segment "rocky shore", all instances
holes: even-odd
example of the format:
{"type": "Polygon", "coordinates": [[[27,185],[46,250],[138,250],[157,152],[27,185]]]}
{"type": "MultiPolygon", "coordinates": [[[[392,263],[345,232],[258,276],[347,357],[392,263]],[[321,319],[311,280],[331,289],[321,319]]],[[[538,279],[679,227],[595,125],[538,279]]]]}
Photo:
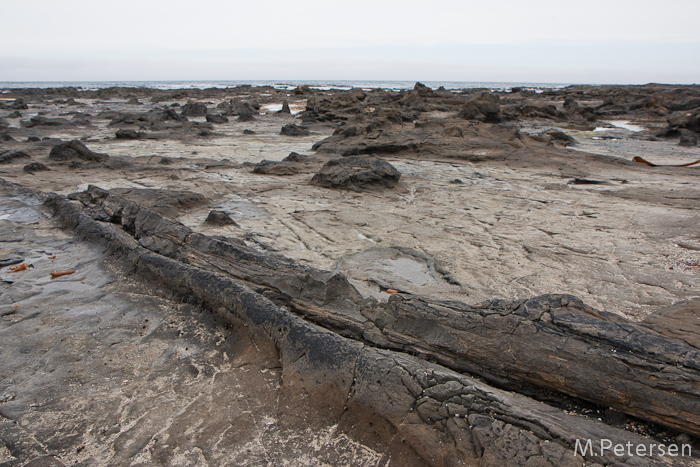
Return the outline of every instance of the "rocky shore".
{"type": "Polygon", "coordinates": [[[3,353],[0,386],[0,462],[10,465],[462,465],[479,466],[700,465],[700,306],[699,165],[700,86],[576,86],[555,90],[433,90],[418,83],[410,91],[237,88],[176,91],[122,88],[85,91],[70,88],[9,90],[0,95],[0,249],[0,329],[3,353]],[[648,455],[652,446],[688,446],[692,456],[648,455]],[[645,455],[601,449],[600,440],[643,448],[645,455]],[[52,336],[81,336],[79,345],[52,336]],[[53,261],[56,271],[67,275],[47,280],[53,261]],[[577,450],[590,439],[592,451],[577,450]]]}

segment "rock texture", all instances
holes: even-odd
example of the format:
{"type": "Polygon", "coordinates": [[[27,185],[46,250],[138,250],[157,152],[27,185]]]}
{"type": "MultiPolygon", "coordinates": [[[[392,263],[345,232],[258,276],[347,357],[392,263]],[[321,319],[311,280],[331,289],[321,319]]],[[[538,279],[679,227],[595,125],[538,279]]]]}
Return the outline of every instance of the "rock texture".
{"type": "MultiPolygon", "coordinates": [[[[636,373],[653,372],[655,378],[666,378],[664,352],[674,351],[673,369],[691,375],[695,370],[695,350],[684,342],[662,336],[652,330],[588,308],[571,296],[547,296],[516,303],[495,300],[475,308],[452,302],[435,303],[415,297],[397,295],[385,305],[358,301],[359,296],[342,276],[295,265],[282,258],[257,253],[243,245],[209,238],[161,217],[154,212],[93,187],[76,197],[89,209],[85,211],[61,197],[51,196],[49,202],[67,225],[87,240],[102,242],[152,280],[178,294],[191,294],[234,323],[246,324],[252,332],[271,339],[280,350],[285,376],[313,394],[322,393],[350,432],[370,420],[379,439],[398,433],[428,465],[467,463],[522,465],[582,465],[583,458],[573,455],[575,439],[604,438],[623,443],[650,443],[639,436],[584,418],[572,416],[525,397],[495,389],[473,379],[414,358],[409,353],[421,354],[457,368],[474,370],[494,380],[512,379],[529,372],[544,385],[573,383],[585,389],[587,380],[596,386],[597,397],[617,398],[621,384],[626,385],[624,404],[630,403],[634,412],[695,432],[692,383],[683,389],[684,397],[663,396],[671,386],[680,391],[675,374],[665,384],[647,385],[652,378],[619,372],[619,365],[633,365],[636,373]],[[576,358],[600,347],[600,359],[576,358]],[[464,356],[472,351],[477,354],[466,366],[464,356]],[[614,369],[614,374],[591,378],[607,369],[614,369]],[[297,313],[323,326],[319,327],[298,318],[297,313]],[[293,313],[274,302],[290,305],[293,313]],[[497,359],[488,353],[491,348],[498,353],[497,359]]],[[[601,452],[589,454],[588,462],[625,462],[625,456],[596,457],[601,452]]],[[[645,466],[646,459],[633,458],[645,466]]]]}
{"type": "Polygon", "coordinates": [[[330,160],[313,176],[311,183],[324,187],[356,190],[371,188],[394,188],[399,181],[401,175],[397,169],[381,158],[362,156],[351,156],[343,158],[330,160]]]}
{"type": "Polygon", "coordinates": [[[49,156],[49,160],[56,161],[78,161],[101,162],[105,162],[109,157],[108,155],[96,153],[90,150],[81,142],[77,140],[74,140],[69,142],[59,144],[52,148],[49,156]]]}

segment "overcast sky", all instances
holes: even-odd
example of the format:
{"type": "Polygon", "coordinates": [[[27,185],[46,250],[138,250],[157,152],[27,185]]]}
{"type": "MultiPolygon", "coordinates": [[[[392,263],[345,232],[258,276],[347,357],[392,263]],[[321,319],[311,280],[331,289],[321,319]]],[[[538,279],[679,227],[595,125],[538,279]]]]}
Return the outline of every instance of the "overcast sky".
{"type": "Polygon", "coordinates": [[[598,0],[576,1],[561,0],[405,1],[359,0],[348,2],[305,0],[282,1],[264,0],[119,0],[2,0],[2,33],[0,37],[0,81],[169,80],[377,80],[546,82],[553,83],[700,83],[700,0],[598,0]]]}

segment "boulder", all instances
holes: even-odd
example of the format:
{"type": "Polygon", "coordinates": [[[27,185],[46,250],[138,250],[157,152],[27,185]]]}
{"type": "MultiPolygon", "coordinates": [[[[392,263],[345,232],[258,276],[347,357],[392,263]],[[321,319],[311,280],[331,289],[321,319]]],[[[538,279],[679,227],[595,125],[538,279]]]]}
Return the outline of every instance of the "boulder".
{"type": "Polygon", "coordinates": [[[535,139],[547,142],[559,143],[565,146],[570,145],[578,143],[574,138],[560,130],[553,129],[549,129],[541,133],[535,137],[535,139]]]}
{"type": "Polygon", "coordinates": [[[257,164],[253,170],[253,173],[259,174],[276,175],[284,176],[285,175],[293,175],[299,173],[299,168],[297,164],[293,162],[263,160],[257,164]]]}
{"type": "Polygon", "coordinates": [[[680,136],[679,145],[689,147],[694,147],[698,145],[698,134],[690,130],[681,127],[680,132],[680,136]]]}
{"type": "Polygon", "coordinates": [[[36,116],[27,121],[22,121],[21,124],[22,127],[30,128],[38,126],[69,126],[73,124],[71,121],[63,118],[49,118],[40,116],[36,116]]]}
{"type": "Polygon", "coordinates": [[[700,132],[700,109],[699,109],[692,112],[684,111],[673,112],[668,118],[669,128],[684,128],[696,132],[700,132]]]}
{"type": "Polygon", "coordinates": [[[19,159],[28,159],[31,157],[23,151],[14,151],[4,154],[0,154],[0,164],[6,164],[13,163],[19,159]]]}
{"type": "Polygon", "coordinates": [[[242,103],[239,108],[237,112],[239,116],[237,121],[244,122],[249,122],[255,120],[254,113],[255,113],[252,107],[246,103],[242,103]]]}
{"type": "Polygon", "coordinates": [[[26,173],[32,174],[39,171],[47,171],[51,170],[50,168],[43,164],[38,162],[33,162],[29,164],[28,164],[23,167],[23,171],[26,173]]]}
{"type": "Polygon", "coordinates": [[[212,210],[204,222],[205,226],[206,225],[217,227],[231,226],[240,227],[226,212],[217,210],[212,210]]]}
{"type": "Polygon", "coordinates": [[[273,175],[291,175],[299,173],[303,171],[309,171],[309,163],[317,161],[316,159],[294,152],[292,152],[281,161],[272,161],[264,160],[257,164],[253,170],[253,173],[273,175]]]}
{"type": "Polygon", "coordinates": [[[304,128],[295,124],[289,124],[282,127],[280,134],[286,136],[307,136],[311,134],[311,132],[304,128]]]}
{"type": "Polygon", "coordinates": [[[489,123],[496,123],[501,122],[500,98],[491,92],[485,91],[473,96],[466,101],[459,113],[460,118],[471,120],[477,120],[489,123]]]}
{"type": "Polygon", "coordinates": [[[400,179],[400,172],[394,167],[383,159],[372,156],[350,156],[339,159],[330,160],[313,176],[311,183],[322,187],[331,188],[351,189],[355,190],[369,188],[394,188],[400,179]]]}
{"type": "Polygon", "coordinates": [[[227,117],[221,114],[207,114],[206,117],[206,121],[212,123],[220,124],[227,123],[229,121],[227,117]]]}
{"type": "Polygon", "coordinates": [[[181,115],[188,117],[199,117],[207,115],[207,108],[205,104],[200,102],[188,101],[182,108],[181,115]]]}
{"type": "Polygon", "coordinates": [[[172,109],[165,109],[160,113],[156,115],[154,120],[162,122],[167,121],[187,122],[189,121],[187,117],[179,114],[172,109]]]}
{"type": "Polygon", "coordinates": [[[295,88],[292,92],[292,94],[301,96],[306,95],[312,94],[312,91],[308,85],[302,85],[295,88]]]}
{"type": "Polygon", "coordinates": [[[131,129],[119,129],[115,134],[116,138],[119,139],[139,139],[142,135],[142,133],[136,131],[131,129]]]}
{"type": "Polygon", "coordinates": [[[425,96],[433,94],[434,91],[429,87],[419,82],[415,83],[413,91],[420,95],[425,96]]]}
{"type": "Polygon", "coordinates": [[[9,108],[17,110],[21,110],[28,109],[28,105],[25,103],[23,99],[19,98],[9,105],[9,108]]]}
{"type": "Polygon", "coordinates": [[[90,150],[81,142],[77,140],[69,141],[57,145],[52,148],[48,157],[50,160],[57,161],[82,161],[105,162],[110,157],[106,154],[96,153],[90,150]]]}

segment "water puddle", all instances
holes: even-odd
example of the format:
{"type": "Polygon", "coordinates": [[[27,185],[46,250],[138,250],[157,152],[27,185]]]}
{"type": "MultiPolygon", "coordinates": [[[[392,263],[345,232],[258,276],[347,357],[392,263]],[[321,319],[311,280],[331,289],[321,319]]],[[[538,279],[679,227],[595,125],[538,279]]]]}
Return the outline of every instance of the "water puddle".
{"type": "Polygon", "coordinates": [[[371,248],[364,251],[344,257],[337,263],[337,269],[353,279],[377,286],[382,290],[393,289],[404,292],[425,294],[447,286],[443,274],[436,270],[435,261],[428,257],[419,253],[395,248],[371,248]]]}
{"type": "Polygon", "coordinates": [[[633,132],[639,132],[647,130],[643,126],[632,123],[632,122],[620,120],[613,120],[609,121],[604,121],[613,127],[595,127],[594,132],[612,131],[620,129],[624,129],[633,132]]]}
{"type": "Polygon", "coordinates": [[[37,222],[46,219],[47,216],[34,207],[41,205],[43,201],[33,196],[20,194],[9,198],[0,198],[0,220],[7,220],[12,222],[25,223],[37,222]]]}

